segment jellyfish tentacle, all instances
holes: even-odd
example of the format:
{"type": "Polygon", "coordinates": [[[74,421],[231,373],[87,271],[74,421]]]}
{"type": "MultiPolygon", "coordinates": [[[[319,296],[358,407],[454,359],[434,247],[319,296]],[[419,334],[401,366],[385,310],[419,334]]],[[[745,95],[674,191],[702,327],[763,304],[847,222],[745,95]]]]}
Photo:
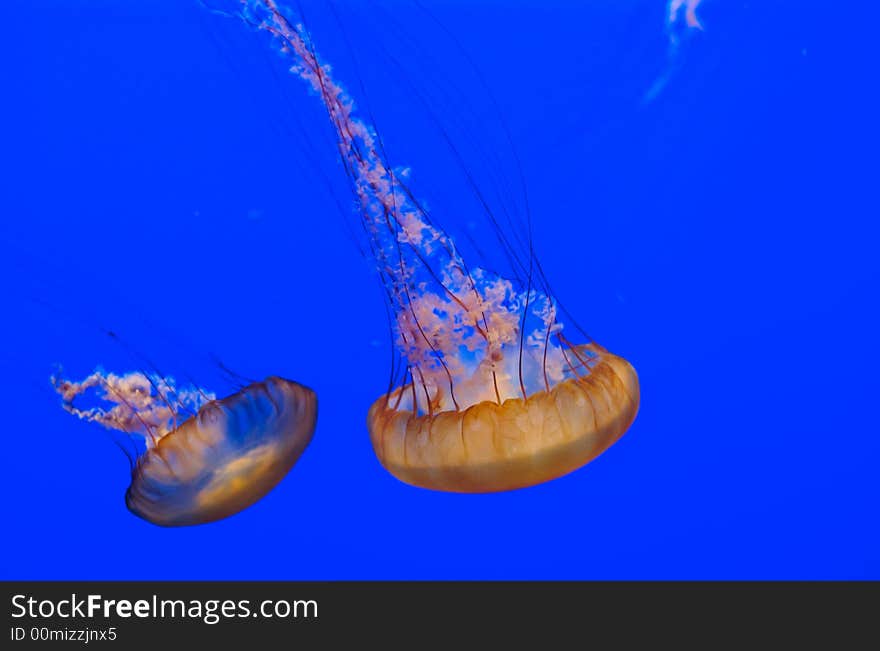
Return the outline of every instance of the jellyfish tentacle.
{"type": "Polygon", "coordinates": [[[523,399],[528,398],[526,390],[523,375],[523,355],[525,331],[532,286],[532,263],[533,257],[530,257],[530,263],[528,275],[528,282],[525,297],[525,303],[519,333],[518,362],[518,371],[519,381],[523,399]]]}
{"type": "MultiPolygon", "coordinates": [[[[627,362],[598,347],[553,295],[551,285],[534,249],[533,221],[525,185],[526,214],[524,238],[516,228],[506,229],[515,217],[506,208],[496,213],[464,163],[461,152],[429,106],[428,111],[488,220],[513,272],[514,280],[467,264],[450,235],[439,225],[435,214],[414,196],[408,181],[408,168],[392,166],[375,124],[361,120],[350,95],[334,80],[331,68],[319,57],[307,25],[286,18],[274,0],[244,0],[250,16],[280,45],[281,53],[294,61],[289,70],[308,84],[321,100],[336,136],[336,147],[358,206],[361,225],[386,296],[392,342],[401,356],[402,384],[394,390],[396,356],[392,361],[388,392],[372,405],[367,422],[377,456],[396,477],[413,484],[443,490],[504,490],[549,480],[587,463],[626,431],[638,410],[638,385],[635,372],[627,362]],[[561,315],[572,322],[590,343],[575,345],[562,335],[561,315]]],[[[670,0],[690,4],[694,10],[698,0],[670,0]]],[[[426,101],[418,91],[412,97],[426,101]]]]}
{"type": "MultiPolygon", "coordinates": [[[[79,383],[53,376],[50,380],[62,399],[62,406],[70,413],[83,420],[97,423],[108,429],[144,436],[149,448],[156,446],[162,437],[177,427],[177,411],[167,398],[157,378],[142,372],[134,372],[120,376],[98,369],[79,383]],[[97,398],[108,404],[109,408],[98,406],[87,409],[78,409],[74,403],[78,398],[93,389],[98,389],[97,398]]],[[[195,411],[205,403],[204,397],[213,399],[213,394],[199,393],[193,386],[177,392],[180,403],[195,411]]],[[[174,386],[173,380],[166,378],[167,386],[174,386]]]]}

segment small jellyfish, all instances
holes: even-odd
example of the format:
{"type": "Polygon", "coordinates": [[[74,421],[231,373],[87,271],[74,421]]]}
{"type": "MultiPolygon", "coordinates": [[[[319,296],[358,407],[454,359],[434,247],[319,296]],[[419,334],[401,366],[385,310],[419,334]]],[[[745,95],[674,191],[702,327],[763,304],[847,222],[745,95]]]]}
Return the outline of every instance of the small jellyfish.
{"type": "Polygon", "coordinates": [[[161,526],[180,526],[207,523],[233,515],[263,498],[291,469],[312,439],[317,417],[317,401],[313,391],[297,383],[276,377],[252,384],[230,396],[217,401],[214,395],[193,387],[178,388],[171,378],[135,372],[120,376],[97,371],[79,383],[53,376],[52,381],[67,411],[82,419],[143,440],[144,451],[133,459],[131,483],[126,493],[126,504],[131,512],[148,521],[161,526]],[[78,408],[73,401],[94,389],[95,397],[113,407],[78,408]]]}
{"type": "Polygon", "coordinates": [[[406,483],[431,489],[459,492],[494,492],[534,485],[564,475],[588,463],[614,443],[631,426],[639,406],[639,383],[632,365],[592,341],[574,345],[562,334],[559,307],[530,244],[526,255],[517,255],[509,237],[499,226],[495,234],[516,268],[515,280],[468,265],[451,238],[409,188],[407,168],[389,166],[376,128],[356,116],[353,100],[332,77],[330,67],[321,61],[307,30],[284,15],[273,0],[247,0],[241,17],[269,33],[293,62],[291,72],[305,81],[323,102],[335,130],[340,157],[357,198],[364,232],[390,308],[394,343],[403,361],[401,386],[390,389],[371,406],[366,420],[376,456],[389,472],[406,483]]]}
{"type": "Polygon", "coordinates": [[[684,14],[684,19],[688,27],[698,29],[702,29],[702,25],[699,20],[696,13],[697,8],[702,0],[669,0],[668,7],[667,22],[670,26],[678,22],[682,13],[684,14]]]}
{"type": "Polygon", "coordinates": [[[697,9],[702,0],[668,0],[666,14],[665,27],[668,40],[667,53],[665,67],[662,72],[646,91],[642,99],[645,104],[651,103],[658,98],[683,65],[684,49],[695,34],[702,32],[704,28],[697,14],[697,9]]]}

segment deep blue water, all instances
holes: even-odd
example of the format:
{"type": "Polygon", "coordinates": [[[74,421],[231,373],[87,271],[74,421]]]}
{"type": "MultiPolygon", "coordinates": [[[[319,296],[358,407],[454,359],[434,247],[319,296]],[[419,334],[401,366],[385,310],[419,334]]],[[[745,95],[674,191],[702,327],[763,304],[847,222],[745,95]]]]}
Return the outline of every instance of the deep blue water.
{"type": "Polygon", "coordinates": [[[445,127],[491,201],[523,205],[517,167],[502,130],[507,125],[527,184],[536,250],[557,293],[594,339],[633,362],[642,380],[642,410],[627,436],[583,470],[534,488],[496,495],[450,495],[407,487],[383,471],[373,455],[364,423],[368,406],[386,389],[390,355],[379,287],[346,230],[352,202],[319,101],[291,76],[263,37],[188,2],[47,1],[36,7],[13,2],[4,12],[2,222],[0,256],[5,302],[0,328],[4,445],[0,460],[3,529],[0,577],[25,579],[658,578],[880,578],[878,264],[877,71],[865,2],[835,13],[819,2],[703,2],[704,33],[688,35],[670,60],[662,0],[567,2],[442,1],[365,3],[303,3],[316,46],[361,106],[369,107],[394,161],[413,166],[412,186],[453,229],[470,229],[493,257],[484,218],[437,128],[445,127]],[[209,355],[251,378],[277,373],[310,385],[319,393],[320,415],[314,442],[283,483],[255,507],[217,524],[166,531],[126,512],[127,462],[107,435],[64,414],[47,382],[56,362],[77,377],[100,364],[113,371],[133,370],[146,359],[173,376],[191,375],[220,393],[228,391],[209,355]],[[644,95],[663,74],[669,80],[651,102],[644,95]],[[123,346],[102,335],[102,328],[119,333],[123,346]]]}

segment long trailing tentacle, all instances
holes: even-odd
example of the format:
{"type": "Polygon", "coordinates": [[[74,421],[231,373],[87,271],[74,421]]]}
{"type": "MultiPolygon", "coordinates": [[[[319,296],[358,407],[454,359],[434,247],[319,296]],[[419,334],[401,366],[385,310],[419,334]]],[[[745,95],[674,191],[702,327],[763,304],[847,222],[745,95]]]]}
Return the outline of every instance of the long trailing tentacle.
{"type": "MultiPolygon", "coordinates": [[[[410,188],[407,168],[392,166],[374,122],[358,117],[353,99],[334,78],[330,66],[323,62],[317,52],[300,6],[297,20],[290,19],[274,0],[241,0],[243,21],[269,34],[292,63],[290,71],[308,84],[321,101],[336,134],[338,153],[359,205],[362,226],[388,299],[397,345],[413,384],[418,383],[425,400],[424,409],[431,413],[435,408],[457,410],[488,398],[500,402],[516,395],[524,398],[536,391],[541,391],[570,374],[569,367],[552,334],[561,330],[555,302],[531,244],[531,213],[527,212],[527,261],[517,255],[515,243],[520,234],[515,229],[508,235],[472,177],[468,178],[492,224],[504,252],[512,259],[518,283],[466,263],[452,240],[410,188]]],[[[456,151],[448,133],[437,124],[451,148],[456,151]]],[[[413,408],[419,412],[421,400],[414,393],[413,408]]],[[[423,100],[417,92],[411,93],[416,100],[423,100]]]]}

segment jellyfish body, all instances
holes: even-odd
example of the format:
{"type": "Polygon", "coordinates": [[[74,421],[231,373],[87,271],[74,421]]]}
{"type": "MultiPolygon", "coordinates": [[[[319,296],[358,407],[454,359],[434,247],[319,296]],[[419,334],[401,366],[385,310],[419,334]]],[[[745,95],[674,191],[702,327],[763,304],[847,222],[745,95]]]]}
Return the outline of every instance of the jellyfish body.
{"type": "Polygon", "coordinates": [[[576,347],[563,337],[557,304],[530,245],[525,259],[517,257],[504,233],[497,234],[514,263],[519,282],[466,263],[453,241],[409,189],[407,169],[388,165],[376,128],[357,117],[352,99],[332,77],[330,67],[320,60],[306,28],[285,16],[273,0],[244,0],[244,20],[270,33],[293,64],[290,71],[305,81],[322,101],[336,133],[338,150],[358,201],[361,221],[392,315],[393,342],[403,361],[404,376],[400,386],[378,399],[369,411],[367,423],[375,453],[386,469],[404,482],[432,489],[463,492],[499,491],[537,484],[567,473],[589,462],[618,439],[634,420],[639,404],[638,380],[632,365],[591,342],[576,347]]]}
{"type": "Polygon", "coordinates": [[[189,525],[209,522],[233,515],[261,499],[288,473],[310,442],[316,424],[317,404],[314,392],[299,384],[276,377],[270,377],[222,400],[210,402],[201,407],[196,415],[162,438],[140,458],[126,497],[126,504],[133,513],[151,522],[165,526],[189,525]]]}
{"type": "Polygon", "coordinates": [[[317,401],[313,391],[297,383],[277,377],[270,377],[221,400],[198,397],[191,391],[181,391],[164,379],[159,382],[136,372],[122,377],[97,373],[81,383],[54,380],[56,388],[63,396],[65,409],[81,418],[132,434],[142,434],[146,442],[146,450],[133,465],[131,483],[126,493],[126,504],[131,512],[148,521],[161,526],[195,525],[222,519],[243,510],[263,497],[289,472],[311,440],[317,419],[317,401]],[[103,390],[103,398],[115,404],[112,409],[81,410],[73,406],[73,399],[93,386],[103,390]],[[189,407],[198,406],[197,413],[178,424],[175,405],[188,400],[189,407]]]}

